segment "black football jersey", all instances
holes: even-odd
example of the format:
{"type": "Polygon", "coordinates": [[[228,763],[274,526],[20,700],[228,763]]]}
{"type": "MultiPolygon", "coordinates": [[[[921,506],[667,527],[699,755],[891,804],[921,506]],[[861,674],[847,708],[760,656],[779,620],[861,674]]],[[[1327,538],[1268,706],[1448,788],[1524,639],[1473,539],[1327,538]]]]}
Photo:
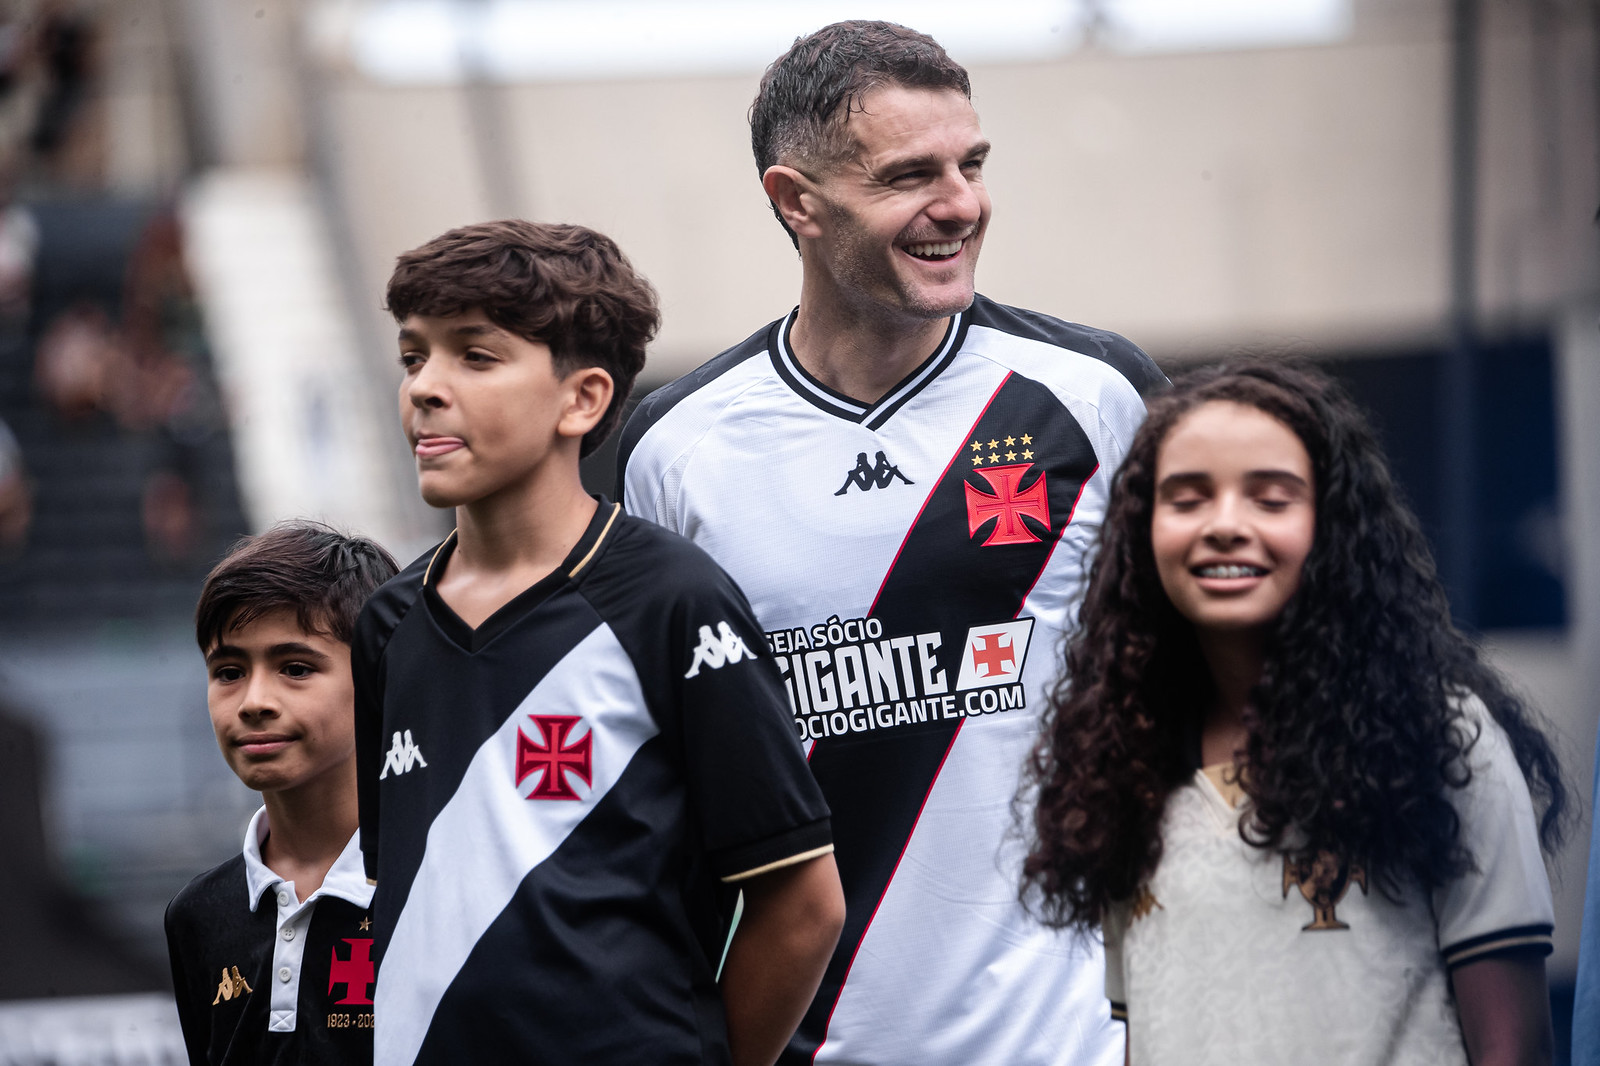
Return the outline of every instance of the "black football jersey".
{"type": "Polygon", "coordinates": [[[434,588],[455,547],[453,537],[385,585],[366,606],[353,641],[363,837],[367,869],[377,880],[374,914],[379,958],[377,1057],[383,1063],[492,1061],[714,1063],[727,1061],[726,1030],[716,973],[738,879],[832,850],[827,812],[790,723],[781,682],[744,597],[725,574],[691,543],[602,501],[584,536],[561,567],[473,629],[455,615],[434,588]]]}

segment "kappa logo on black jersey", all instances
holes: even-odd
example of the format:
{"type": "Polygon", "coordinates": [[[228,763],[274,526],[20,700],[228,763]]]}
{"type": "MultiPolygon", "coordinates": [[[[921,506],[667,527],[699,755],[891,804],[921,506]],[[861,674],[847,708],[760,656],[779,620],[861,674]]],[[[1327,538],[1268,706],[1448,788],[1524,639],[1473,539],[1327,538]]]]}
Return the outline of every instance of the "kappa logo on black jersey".
{"type": "Polygon", "coordinates": [[[869,465],[865,451],[858,454],[856,466],[846,474],[844,484],[833,495],[844,496],[851,486],[855,485],[866,491],[876,487],[881,489],[889,487],[896,478],[908,485],[914,484],[897,467],[888,461],[885,452],[880,450],[876,454],[876,465],[869,465]]]}
{"type": "Polygon", "coordinates": [[[715,634],[709,625],[699,626],[700,643],[695,650],[692,663],[684,678],[690,679],[698,676],[702,664],[711,669],[718,669],[728,664],[734,664],[753,656],[740,637],[734,632],[726,621],[718,622],[715,634]]]}
{"type": "Polygon", "coordinates": [[[425,768],[428,764],[420,749],[413,740],[412,732],[408,729],[401,732],[397,731],[393,735],[391,748],[386,755],[385,763],[380,774],[380,780],[384,780],[392,772],[397,776],[404,774],[419,766],[425,768]]]}

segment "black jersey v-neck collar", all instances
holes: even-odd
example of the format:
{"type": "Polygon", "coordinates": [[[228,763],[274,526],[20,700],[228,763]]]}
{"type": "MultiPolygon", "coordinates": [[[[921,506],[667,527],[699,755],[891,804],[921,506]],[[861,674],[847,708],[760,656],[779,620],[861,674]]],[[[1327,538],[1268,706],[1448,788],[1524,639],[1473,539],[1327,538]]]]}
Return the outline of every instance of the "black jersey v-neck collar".
{"type": "Polygon", "coordinates": [[[457,544],[457,531],[453,530],[437,549],[424,574],[422,586],[424,599],[431,615],[443,633],[466,652],[475,653],[548,599],[559,587],[578,576],[591,562],[621,513],[621,505],[598,495],[595,514],[577,543],[558,567],[504,604],[474,629],[454,611],[437,591],[436,584],[457,544]]]}
{"type": "Polygon", "coordinates": [[[778,374],[798,396],[829,414],[877,430],[901,407],[925,387],[952,362],[964,341],[970,320],[970,308],[951,316],[944,335],[932,353],[898,383],[874,403],[866,404],[831,388],[806,371],[794,354],[790,342],[790,335],[799,307],[773,325],[769,341],[772,362],[778,374]]]}

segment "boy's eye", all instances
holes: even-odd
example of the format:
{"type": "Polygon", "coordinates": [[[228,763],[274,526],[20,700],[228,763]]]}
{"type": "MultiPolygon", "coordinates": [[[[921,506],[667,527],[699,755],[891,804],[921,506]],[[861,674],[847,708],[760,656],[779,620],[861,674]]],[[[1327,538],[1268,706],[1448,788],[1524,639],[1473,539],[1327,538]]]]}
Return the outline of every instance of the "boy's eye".
{"type": "Polygon", "coordinates": [[[303,679],[312,676],[316,670],[308,664],[297,662],[285,664],[282,671],[285,675],[293,679],[303,679]]]}
{"type": "Polygon", "coordinates": [[[464,360],[469,363],[486,364],[494,361],[494,356],[487,352],[475,349],[467,349],[463,356],[464,360]]]}
{"type": "Polygon", "coordinates": [[[243,671],[236,666],[224,665],[212,669],[211,676],[213,680],[224,683],[238,680],[243,677],[243,671]]]}
{"type": "Polygon", "coordinates": [[[424,360],[424,356],[419,353],[413,352],[403,352],[399,355],[398,360],[402,368],[409,370],[421,365],[424,360]]]}

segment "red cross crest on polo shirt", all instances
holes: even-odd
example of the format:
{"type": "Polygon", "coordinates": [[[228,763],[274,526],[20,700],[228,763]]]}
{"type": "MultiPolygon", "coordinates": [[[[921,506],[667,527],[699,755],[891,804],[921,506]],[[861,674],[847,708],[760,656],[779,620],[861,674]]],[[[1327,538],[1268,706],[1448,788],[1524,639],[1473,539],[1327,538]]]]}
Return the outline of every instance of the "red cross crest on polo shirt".
{"type": "Polygon", "coordinates": [[[350,946],[350,958],[344,961],[339,958],[337,945],[331,949],[328,992],[331,996],[337,984],[346,984],[346,997],[336,1002],[340,1005],[372,1005],[373,1001],[368,995],[368,989],[375,983],[375,965],[370,956],[372,939],[347,939],[343,941],[350,946]]]}
{"type": "Polygon", "coordinates": [[[1041,540],[1022,521],[1024,516],[1035,519],[1048,529],[1051,524],[1045,473],[1041,471],[1040,476],[1028,489],[1019,491],[1020,482],[1032,463],[1018,463],[991,467],[981,467],[972,471],[984,479],[995,492],[991,495],[974,486],[969,481],[964,483],[970,537],[976,534],[981,526],[991,519],[998,519],[983,546],[1031,543],[1041,540]]]}
{"type": "Polygon", "coordinates": [[[532,800],[577,800],[582,799],[567,779],[567,773],[575,774],[584,784],[592,787],[592,730],[570,744],[569,737],[582,718],[578,716],[548,715],[528,715],[538,731],[538,740],[532,738],[519,728],[516,783],[519,788],[530,775],[540,772],[542,776],[525,798],[532,800]]]}

